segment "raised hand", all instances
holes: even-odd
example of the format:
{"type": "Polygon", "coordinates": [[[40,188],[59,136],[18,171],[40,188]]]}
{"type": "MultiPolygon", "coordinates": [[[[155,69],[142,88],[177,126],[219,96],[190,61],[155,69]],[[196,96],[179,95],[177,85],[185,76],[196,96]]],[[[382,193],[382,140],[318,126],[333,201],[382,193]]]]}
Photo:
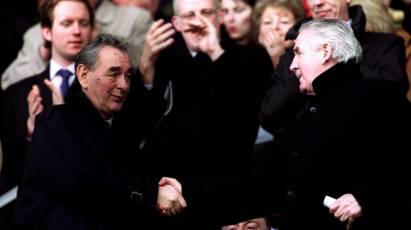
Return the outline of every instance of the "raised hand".
{"type": "Polygon", "coordinates": [[[219,40],[219,35],[216,27],[211,23],[209,19],[201,15],[200,14],[199,19],[201,24],[203,25],[201,31],[198,32],[199,40],[198,49],[203,52],[207,54],[212,59],[210,60],[214,61],[220,57],[224,52],[224,51],[220,45],[219,40]]]}
{"type": "Polygon", "coordinates": [[[274,67],[276,67],[279,62],[280,57],[285,53],[285,49],[287,48],[287,43],[280,37],[271,31],[267,30],[263,30],[260,34],[259,37],[259,41],[265,48],[269,54],[271,58],[274,67]]]}
{"type": "Polygon", "coordinates": [[[175,40],[171,37],[174,35],[175,31],[171,23],[166,23],[161,19],[153,23],[150,28],[147,34],[145,43],[142,55],[140,60],[139,69],[143,76],[143,82],[146,84],[152,84],[154,77],[154,66],[160,52],[171,45],[175,40]]]}
{"type": "Polygon", "coordinates": [[[32,89],[29,93],[27,97],[28,108],[29,116],[27,120],[27,131],[26,136],[29,140],[30,139],[32,135],[34,129],[35,117],[37,114],[43,111],[44,107],[42,104],[42,98],[40,94],[40,91],[37,85],[33,85],[32,89]]]}
{"type": "Polygon", "coordinates": [[[330,213],[331,213],[342,222],[347,222],[347,229],[351,229],[353,221],[362,215],[362,209],[361,207],[355,198],[352,194],[344,194],[335,201],[330,207],[330,213]]]}
{"type": "Polygon", "coordinates": [[[53,105],[65,104],[64,103],[64,98],[62,94],[61,93],[60,89],[53,84],[50,80],[46,79],[44,81],[45,85],[49,88],[52,94],[52,101],[53,105]]]}
{"type": "Polygon", "coordinates": [[[182,195],[182,188],[180,183],[176,179],[167,177],[163,177],[159,182],[159,190],[157,200],[157,207],[162,215],[166,215],[169,216],[174,215],[180,212],[187,207],[186,201],[184,199],[182,195]]]}

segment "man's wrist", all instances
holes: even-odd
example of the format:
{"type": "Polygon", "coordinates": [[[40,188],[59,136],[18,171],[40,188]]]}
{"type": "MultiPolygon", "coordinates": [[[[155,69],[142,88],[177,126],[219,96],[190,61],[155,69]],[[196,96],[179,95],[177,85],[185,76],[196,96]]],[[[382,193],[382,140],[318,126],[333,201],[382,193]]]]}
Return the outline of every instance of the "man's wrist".
{"type": "Polygon", "coordinates": [[[219,46],[216,50],[210,53],[209,54],[210,59],[213,61],[217,60],[224,52],[224,50],[220,47],[219,46]]]}

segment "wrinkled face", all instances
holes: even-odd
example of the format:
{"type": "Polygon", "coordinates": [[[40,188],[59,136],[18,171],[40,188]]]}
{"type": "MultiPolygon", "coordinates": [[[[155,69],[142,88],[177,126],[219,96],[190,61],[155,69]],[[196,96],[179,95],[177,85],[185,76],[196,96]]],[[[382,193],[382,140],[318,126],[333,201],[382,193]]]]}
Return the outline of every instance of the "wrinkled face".
{"type": "Polygon", "coordinates": [[[267,7],[264,11],[261,17],[260,27],[259,29],[260,35],[264,31],[271,31],[275,33],[278,37],[285,39],[285,36],[288,31],[295,23],[295,18],[293,14],[290,10],[281,7],[267,7]]]}
{"type": "Polygon", "coordinates": [[[184,39],[189,49],[194,51],[198,51],[198,46],[200,41],[203,37],[206,29],[206,25],[202,19],[207,20],[217,29],[220,25],[219,20],[217,14],[217,6],[214,0],[177,0],[179,12],[176,12],[176,16],[172,18],[174,25],[177,31],[181,32],[184,39]]]}
{"type": "Polygon", "coordinates": [[[333,19],[340,19],[345,21],[349,20],[348,10],[348,6],[351,1],[352,0],[308,0],[307,2],[310,9],[314,18],[333,19]]]}
{"type": "Polygon", "coordinates": [[[132,77],[132,67],[127,53],[121,51],[116,48],[108,46],[104,46],[100,51],[98,59],[98,64],[94,70],[87,69],[84,65],[79,65],[77,72],[79,76],[79,80],[86,95],[90,100],[96,109],[104,119],[110,118],[115,112],[120,111],[129,90],[131,75],[132,77]]]}
{"type": "Polygon", "coordinates": [[[290,70],[294,72],[299,79],[300,83],[299,87],[300,91],[309,94],[314,94],[312,83],[321,73],[325,71],[323,55],[323,51],[321,48],[320,41],[308,31],[304,31],[298,35],[295,41],[294,52],[295,56],[290,66],[290,70]]]}
{"type": "Polygon", "coordinates": [[[221,6],[220,13],[226,29],[230,37],[231,38],[241,44],[247,43],[251,36],[252,22],[252,7],[241,0],[221,0],[221,6]]]}
{"type": "Polygon", "coordinates": [[[242,222],[235,225],[224,226],[222,229],[223,230],[269,230],[267,226],[266,221],[262,218],[257,218],[255,219],[254,219],[242,222]]]}
{"type": "Polygon", "coordinates": [[[87,45],[90,39],[92,28],[88,11],[86,7],[83,3],[74,1],[61,1],[56,6],[53,13],[54,17],[54,20],[51,28],[43,27],[42,31],[44,38],[52,43],[52,57],[57,61],[64,63],[74,61],[75,57],[83,47],[87,45]]]}

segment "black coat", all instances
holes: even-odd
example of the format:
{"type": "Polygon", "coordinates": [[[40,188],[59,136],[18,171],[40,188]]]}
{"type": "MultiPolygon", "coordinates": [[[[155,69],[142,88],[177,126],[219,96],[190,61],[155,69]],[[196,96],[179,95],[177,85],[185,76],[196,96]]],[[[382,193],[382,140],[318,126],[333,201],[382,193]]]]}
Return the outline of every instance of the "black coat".
{"type": "Polygon", "coordinates": [[[156,182],[150,185],[143,179],[140,164],[137,153],[130,149],[122,127],[117,127],[115,117],[111,129],[83,94],[79,92],[76,99],[65,105],[55,106],[38,115],[36,119],[35,128],[27,156],[22,180],[19,187],[16,208],[16,223],[29,229],[135,229],[137,223],[145,221],[149,208],[154,206],[156,182]],[[134,190],[142,194],[142,200],[130,195],[134,190]]]}
{"type": "Polygon", "coordinates": [[[407,146],[409,139],[409,113],[406,100],[394,87],[381,80],[363,80],[358,66],[337,64],[314,80],[313,87],[316,96],[309,98],[305,108],[296,121],[291,124],[274,150],[270,168],[274,168],[273,183],[276,188],[283,188],[282,192],[284,199],[283,222],[279,229],[345,229],[345,225],[331,215],[327,208],[323,206],[323,200],[326,195],[337,198],[346,193],[352,193],[363,209],[363,215],[355,222],[354,229],[408,229],[404,218],[409,210],[406,187],[409,179],[408,161],[403,161],[408,153],[407,146]]]}
{"type": "Polygon", "coordinates": [[[49,68],[46,68],[46,70],[39,74],[28,78],[9,87],[5,92],[2,105],[4,118],[2,119],[4,136],[4,140],[2,140],[4,158],[3,159],[4,164],[0,181],[0,194],[17,185],[21,177],[22,171],[22,164],[26,155],[29,142],[27,140],[27,120],[29,115],[28,108],[27,97],[34,84],[39,86],[43,107],[47,108],[52,106],[52,99],[51,92],[44,83],[44,79],[50,79],[49,74],[49,68]]]}
{"type": "MultiPolygon", "coordinates": [[[[258,126],[257,116],[260,104],[272,66],[269,58],[264,51],[235,46],[225,47],[225,52],[213,63],[206,54],[199,53],[193,58],[181,39],[177,39],[176,44],[162,54],[157,62],[154,86],[149,94],[159,99],[152,105],[163,105],[168,103],[166,115],[162,116],[155,128],[148,137],[142,152],[147,162],[148,170],[153,175],[159,176],[163,175],[177,178],[183,185],[183,194],[187,201],[188,207],[182,218],[186,215],[195,215],[186,218],[183,222],[192,221],[194,225],[187,229],[203,227],[214,221],[214,215],[218,209],[213,205],[217,199],[210,195],[211,191],[219,190],[224,191],[223,186],[227,174],[238,175],[252,159],[252,152],[258,126]],[[172,97],[168,96],[165,104],[163,96],[165,91],[172,92],[172,97]],[[171,88],[164,90],[169,83],[171,88]],[[204,215],[210,217],[204,220],[204,215]]],[[[183,229],[183,225],[175,228],[183,229]]]]}
{"type": "MultiPolygon", "coordinates": [[[[365,31],[365,16],[360,6],[350,6],[349,13],[352,22],[351,26],[363,49],[363,56],[360,62],[360,67],[363,78],[370,79],[382,79],[393,84],[397,85],[399,91],[403,92],[404,96],[408,89],[408,80],[405,70],[405,50],[402,38],[394,34],[386,33],[373,33],[365,31]]],[[[260,121],[265,129],[274,134],[280,135],[282,131],[289,123],[293,121],[305,102],[306,96],[300,93],[298,89],[299,81],[289,69],[294,56],[292,49],[290,49],[280,58],[280,62],[273,74],[269,89],[263,101],[260,113],[260,121]]],[[[297,24],[292,28],[288,34],[290,39],[294,39],[301,24],[297,24]]]]}

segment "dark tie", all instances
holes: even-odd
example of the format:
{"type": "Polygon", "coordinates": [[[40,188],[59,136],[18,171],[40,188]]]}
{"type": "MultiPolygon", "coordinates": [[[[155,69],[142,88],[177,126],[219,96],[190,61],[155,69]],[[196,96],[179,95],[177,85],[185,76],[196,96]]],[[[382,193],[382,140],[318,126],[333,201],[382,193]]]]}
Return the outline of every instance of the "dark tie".
{"type": "Polygon", "coordinates": [[[69,79],[72,74],[72,72],[66,69],[61,69],[56,73],[62,77],[62,81],[60,87],[61,92],[63,96],[65,96],[68,90],[69,86],[69,79]]]}

